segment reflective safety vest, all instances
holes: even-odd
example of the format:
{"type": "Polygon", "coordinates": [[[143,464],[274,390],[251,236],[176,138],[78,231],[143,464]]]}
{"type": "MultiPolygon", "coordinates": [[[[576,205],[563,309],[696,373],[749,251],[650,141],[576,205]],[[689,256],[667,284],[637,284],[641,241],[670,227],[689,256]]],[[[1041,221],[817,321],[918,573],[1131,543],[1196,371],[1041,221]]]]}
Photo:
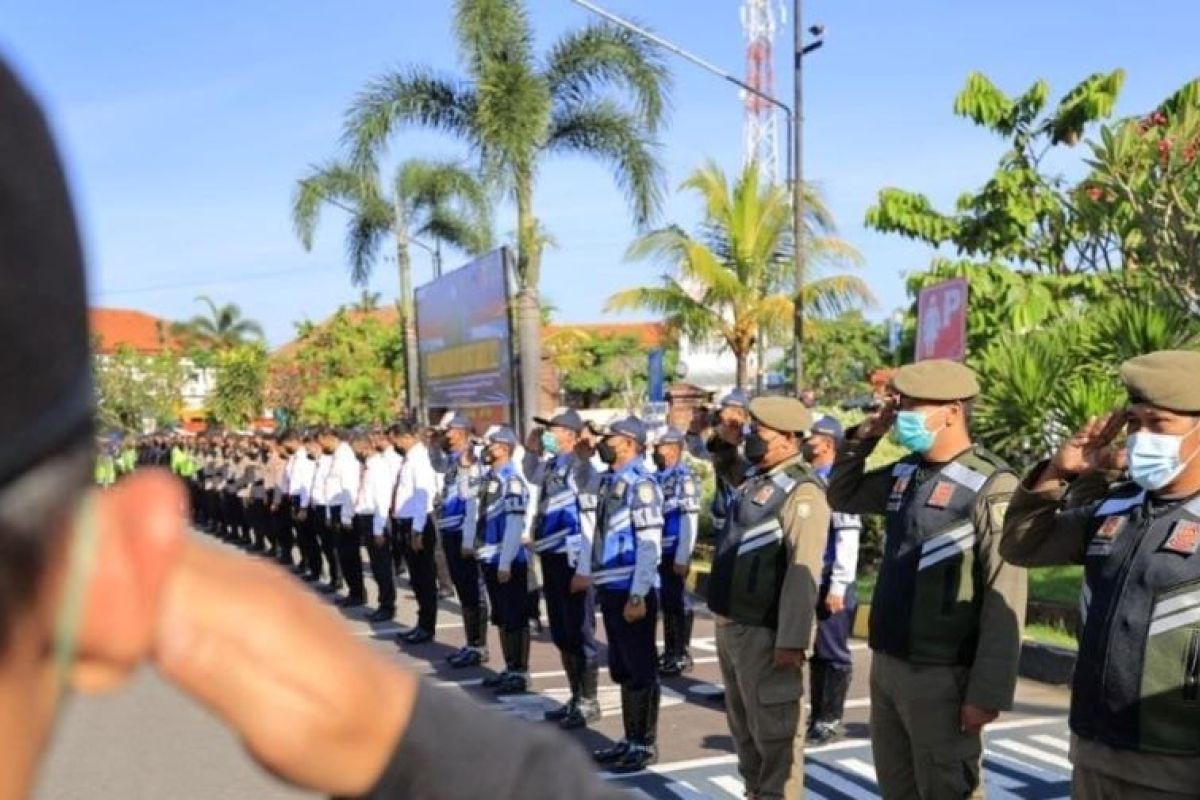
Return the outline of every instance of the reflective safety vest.
{"type": "MultiPolygon", "coordinates": [[[[603,476],[597,501],[597,521],[593,551],[592,580],[599,589],[616,592],[629,591],[632,586],[636,566],[639,541],[645,537],[660,538],[663,524],[663,504],[661,491],[653,476],[639,459],[634,459],[619,471],[603,476]]],[[[651,585],[657,586],[657,569],[651,585]]]]}
{"type": "Polygon", "coordinates": [[[967,665],[973,663],[978,639],[978,619],[983,597],[983,581],[977,556],[978,538],[973,519],[979,495],[996,475],[1010,471],[1004,461],[976,446],[939,468],[925,466],[916,454],[892,465],[893,486],[887,505],[886,539],[869,622],[870,648],[916,664],[967,665]]]}
{"type": "MultiPolygon", "coordinates": [[[[494,566],[499,565],[503,544],[510,518],[517,517],[516,524],[523,529],[524,516],[528,508],[529,492],[528,485],[513,462],[509,462],[497,471],[493,471],[485,477],[480,496],[480,507],[478,523],[480,534],[478,538],[481,544],[477,552],[477,560],[494,566]]],[[[525,547],[518,546],[513,562],[523,564],[527,561],[525,547]]]]}
{"type": "Polygon", "coordinates": [[[663,497],[663,512],[664,522],[662,538],[662,560],[673,559],[678,547],[680,531],[685,515],[699,512],[699,494],[695,478],[690,468],[682,460],[673,467],[656,475],[663,497]]]}
{"type": "Polygon", "coordinates": [[[778,609],[788,562],[782,514],[788,498],[803,484],[817,482],[798,457],[769,471],[751,470],[736,494],[730,512],[728,527],[717,545],[710,577],[708,605],[714,613],[744,625],[774,628],[778,626],[778,609]]]}
{"type": "Polygon", "coordinates": [[[468,499],[478,493],[482,477],[482,471],[478,463],[462,464],[463,452],[455,452],[450,455],[441,495],[438,505],[438,530],[442,535],[461,536],[465,520],[468,499]]]}
{"type": "Polygon", "coordinates": [[[1074,734],[1119,749],[1175,756],[1200,756],[1200,553],[1200,495],[1175,503],[1158,503],[1133,483],[1114,486],[1106,498],[1095,506],[1085,558],[1085,580],[1081,599],[1082,633],[1073,682],[1070,722],[1074,734]]]}
{"type": "Polygon", "coordinates": [[[545,465],[539,496],[539,518],[533,534],[533,548],[540,554],[570,554],[574,559],[578,557],[582,539],[581,514],[581,488],[578,476],[582,469],[587,474],[591,474],[591,465],[580,461],[573,453],[559,455],[545,465]]]}

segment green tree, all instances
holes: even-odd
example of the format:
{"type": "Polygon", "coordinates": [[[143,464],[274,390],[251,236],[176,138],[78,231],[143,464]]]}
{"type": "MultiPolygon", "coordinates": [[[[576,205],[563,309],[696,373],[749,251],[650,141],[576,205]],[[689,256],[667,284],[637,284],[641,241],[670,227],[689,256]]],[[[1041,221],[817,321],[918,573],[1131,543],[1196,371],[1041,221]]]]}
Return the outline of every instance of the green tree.
{"type": "MultiPolygon", "coordinates": [[[[785,188],[764,181],[756,163],[747,165],[732,185],[720,168],[711,162],[688,178],[681,187],[695,192],[705,205],[704,220],[696,237],[676,225],[645,233],[632,244],[626,257],[636,260],[653,257],[667,261],[673,269],[657,285],[627,289],[609,298],[606,311],[649,310],[663,315],[669,326],[696,341],[722,341],[736,358],[738,385],[746,385],[748,358],[759,340],[780,341],[790,334],[794,305],[789,291],[793,249],[790,196],[785,188]]],[[[817,194],[810,187],[806,191],[806,262],[810,267],[822,262],[855,263],[860,258],[851,245],[834,236],[833,219],[817,194]]],[[[870,288],[858,276],[839,274],[805,281],[803,303],[819,318],[837,314],[860,304],[874,303],[870,288]]]]}
{"type": "Polygon", "coordinates": [[[188,377],[188,371],[174,354],[149,355],[137,353],[132,347],[120,346],[113,354],[95,356],[94,363],[98,423],[102,430],[128,433],[140,432],[147,423],[156,426],[168,425],[178,420],[182,388],[188,377]]]}
{"type": "Polygon", "coordinates": [[[479,160],[485,175],[499,186],[516,206],[518,309],[522,393],[527,416],[534,414],[541,360],[539,291],[542,252],[548,238],[536,215],[534,194],[538,169],[549,155],[585,155],[606,163],[628,198],[636,224],[646,224],[659,207],[662,172],[654,139],[662,121],[669,79],[656,48],[640,37],[606,24],[595,24],[564,34],[541,60],[534,53],[534,34],[524,2],[517,0],[455,0],[454,28],[466,77],[443,76],[421,66],[386,74],[372,82],[356,99],[347,117],[346,135],[359,165],[372,164],[398,128],[417,125],[449,133],[464,142],[479,160]]]}
{"type": "Polygon", "coordinates": [[[219,352],[216,358],[216,380],[210,403],[210,412],[213,419],[223,427],[243,430],[262,415],[265,404],[265,390],[268,357],[265,347],[260,343],[249,343],[226,349],[219,352]]]}
{"type": "Polygon", "coordinates": [[[283,409],[303,424],[355,425],[381,422],[395,417],[403,357],[403,340],[400,332],[372,316],[354,315],[343,307],[325,324],[315,326],[271,362],[267,394],[273,406],[283,409]]]}
{"type": "Polygon", "coordinates": [[[418,405],[419,386],[410,245],[423,239],[434,240],[438,259],[443,243],[473,255],[491,248],[492,234],[491,206],[484,187],[471,172],[452,162],[412,159],[401,163],[388,190],[382,186],[376,169],[358,170],[336,162],[313,168],[298,184],[293,201],[292,216],[296,231],[306,249],[310,249],[323,206],[331,205],[347,213],[346,248],[352,284],[363,285],[367,282],[389,238],[394,243],[399,274],[401,322],[409,352],[415,355],[407,365],[407,405],[418,405]]]}
{"type": "MultiPolygon", "coordinates": [[[[820,402],[830,404],[870,393],[871,388],[868,378],[872,370],[889,365],[893,359],[888,350],[888,333],[886,324],[872,322],[866,319],[861,310],[854,309],[831,318],[817,320],[806,326],[804,343],[807,381],[807,387],[813,390],[820,402]]],[[[790,383],[795,363],[791,356],[792,346],[788,346],[783,361],[775,367],[790,383]]]]}
{"type": "MultiPolygon", "coordinates": [[[[547,338],[547,347],[551,352],[551,362],[559,369],[561,390],[565,393],[564,404],[579,408],[606,407],[640,409],[647,399],[649,379],[649,363],[646,349],[635,335],[599,336],[575,329],[565,328],[579,335],[567,338],[560,333],[547,338]],[[551,346],[551,342],[562,342],[561,349],[551,346]]],[[[665,350],[664,369],[667,374],[673,373],[678,357],[678,350],[668,346],[665,350]]]]}
{"type": "Polygon", "coordinates": [[[218,306],[209,296],[199,296],[195,300],[207,307],[208,313],[194,316],[191,320],[175,325],[173,331],[187,347],[200,350],[218,351],[236,347],[248,341],[262,342],[264,338],[263,330],[258,322],[244,317],[239,306],[231,303],[218,306]]]}

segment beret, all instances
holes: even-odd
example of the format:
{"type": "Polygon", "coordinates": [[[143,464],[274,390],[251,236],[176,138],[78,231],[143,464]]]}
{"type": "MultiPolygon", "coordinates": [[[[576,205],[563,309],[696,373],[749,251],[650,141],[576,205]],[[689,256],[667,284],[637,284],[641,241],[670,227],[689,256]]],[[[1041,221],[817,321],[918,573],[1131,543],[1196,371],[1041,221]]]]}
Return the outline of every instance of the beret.
{"type": "Polygon", "coordinates": [[[811,411],[798,399],[779,396],[757,397],[749,403],[749,413],[754,420],[774,430],[791,433],[805,433],[811,428],[813,420],[811,411]]]}
{"type": "Polygon", "coordinates": [[[1131,402],[1142,402],[1173,411],[1189,413],[1200,413],[1200,352],[1165,350],[1139,356],[1124,362],[1120,369],[1120,376],[1127,389],[1131,402]]]}
{"type": "Polygon", "coordinates": [[[892,379],[892,385],[895,390],[904,396],[916,399],[947,402],[973,398],[981,392],[975,373],[964,365],[954,361],[939,359],[931,359],[903,366],[896,373],[892,379]]]}

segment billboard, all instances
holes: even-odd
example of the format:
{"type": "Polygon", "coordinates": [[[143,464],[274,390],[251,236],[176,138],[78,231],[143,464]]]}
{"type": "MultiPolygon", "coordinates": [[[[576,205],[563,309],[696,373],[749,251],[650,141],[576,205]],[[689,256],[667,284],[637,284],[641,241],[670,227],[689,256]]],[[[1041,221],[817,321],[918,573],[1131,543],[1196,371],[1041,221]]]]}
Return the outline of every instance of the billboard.
{"type": "Polygon", "coordinates": [[[968,281],[961,278],[943,282],[920,290],[918,301],[918,322],[915,361],[930,359],[946,359],[962,361],[966,354],[966,318],[968,294],[968,281]]]}
{"type": "Polygon", "coordinates": [[[482,256],[417,289],[415,293],[418,347],[423,394],[427,408],[432,414],[449,409],[463,409],[480,423],[511,423],[514,398],[512,335],[509,312],[508,270],[509,250],[502,248],[482,256]]]}

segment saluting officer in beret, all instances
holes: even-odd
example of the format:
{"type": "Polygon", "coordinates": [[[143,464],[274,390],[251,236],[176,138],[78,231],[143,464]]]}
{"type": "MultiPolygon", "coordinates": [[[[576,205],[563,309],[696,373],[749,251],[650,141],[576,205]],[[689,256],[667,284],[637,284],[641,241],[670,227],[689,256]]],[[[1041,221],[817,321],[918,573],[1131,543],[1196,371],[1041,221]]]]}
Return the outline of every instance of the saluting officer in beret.
{"type": "Polygon", "coordinates": [[[805,730],[803,696],[805,659],[813,644],[819,584],[831,515],[820,483],[804,462],[800,444],[812,425],[812,414],[795,398],[763,397],[749,402],[750,432],[744,443],[745,456],[752,466],[730,502],[726,530],[718,542],[710,579],[708,603],[716,618],[716,643],[725,692],[727,718],[738,755],[738,768],[750,798],[765,800],[802,797],[805,730]]]}
{"type": "Polygon", "coordinates": [[[1200,352],[1161,351],[1127,361],[1120,375],[1129,393],[1130,406],[1089,422],[1060,448],[1051,460],[1035,467],[1015,494],[1005,523],[1001,555],[1023,566],[1084,564],[1085,578],[1081,601],[1082,636],[1073,682],[1071,717],[1074,796],[1085,798],[1195,798],[1200,789],[1200,519],[1200,352]],[[1122,451],[1113,445],[1122,429],[1129,434],[1122,451]],[[1122,461],[1127,461],[1127,477],[1121,474],[1122,461]]]}
{"type": "Polygon", "coordinates": [[[849,434],[830,475],[829,500],[835,512],[886,515],[886,540],[871,609],[869,644],[874,653],[871,668],[871,734],[879,785],[884,798],[980,797],[981,729],[1013,705],[1026,599],[1025,571],[1003,562],[998,550],[1005,510],[1019,480],[1001,459],[972,442],[969,424],[971,400],[980,393],[975,373],[954,361],[930,360],[902,367],[893,378],[895,398],[849,434]],[[864,464],[885,431],[913,453],[893,464],[866,473],[864,464]]]}

